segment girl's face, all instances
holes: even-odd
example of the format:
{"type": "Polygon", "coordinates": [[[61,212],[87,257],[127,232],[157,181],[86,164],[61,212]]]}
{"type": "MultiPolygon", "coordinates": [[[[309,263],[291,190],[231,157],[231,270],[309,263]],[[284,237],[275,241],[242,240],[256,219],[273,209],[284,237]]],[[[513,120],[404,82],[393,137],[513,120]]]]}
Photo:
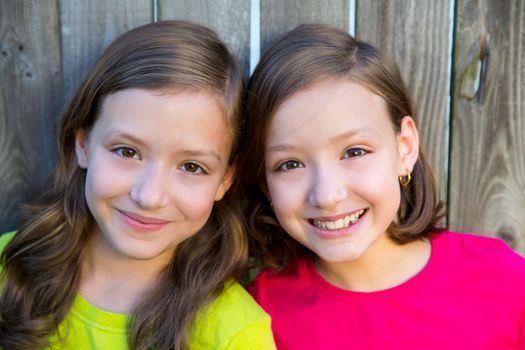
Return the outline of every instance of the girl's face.
{"type": "Polygon", "coordinates": [[[77,133],[76,149],[79,166],[87,170],[86,185],[86,198],[88,206],[97,224],[97,247],[109,254],[135,259],[168,261],[177,245],[200,230],[209,218],[214,202],[222,198],[232,182],[233,169],[228,166],[231,143],[230,131],[217,98],[208,93],[179,90],[170,92],[138,89],[127,89],[107,96],[104,101],[98,119],[91,130],[77,133]]]}
{"type": "Polygon", "coordinates": [[[392,243],[385,232],[395,218],[400,202],[400,188],[398,177],[411,171],[418,155],[418,135],[411,117],[403,118],[400,133],[395,133],[384,100],[359,84],[347,81],[318,84],[294,94],[279,107],[271,122],[265,150],[265,166],[268,189],[275,213],[281,225],[292,237],[315,253],[324,262],[330,263],[356,261],[374,250],[380,250],[392,243]]]}

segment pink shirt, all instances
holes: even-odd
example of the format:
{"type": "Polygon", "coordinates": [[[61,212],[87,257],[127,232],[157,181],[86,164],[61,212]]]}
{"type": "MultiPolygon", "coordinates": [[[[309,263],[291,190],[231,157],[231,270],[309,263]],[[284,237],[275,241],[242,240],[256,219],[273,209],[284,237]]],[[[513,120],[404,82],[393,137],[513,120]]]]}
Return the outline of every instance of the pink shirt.
{"type": "Polygon", "coordinates": [[[272,326],[278,349],[382,349],[446,349],[525,350],[525,259],[514,252],[502,241],[485,237],[447,232],[443,232],[432,239],[432,252],[430,260],[421,272],[403,284],[386,290],[368,293],[347,291],[333,286],[321,277],[310,260],[299,260],[287,274],[276,274],[270,271],[264,271],[257,277],[250,292],[272,318],[272,326]]]}

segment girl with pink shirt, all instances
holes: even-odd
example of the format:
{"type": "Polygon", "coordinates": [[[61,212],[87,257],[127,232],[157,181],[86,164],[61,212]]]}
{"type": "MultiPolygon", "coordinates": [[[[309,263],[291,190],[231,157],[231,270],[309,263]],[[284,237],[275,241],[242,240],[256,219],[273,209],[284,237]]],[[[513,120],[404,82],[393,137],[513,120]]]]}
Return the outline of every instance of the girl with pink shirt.
{"type": "Polygon", "coordinates": [[[287,33],[266,52],[249,82],[244,144],[240,173],[249,197],[249,219],[252,238],[252,254],[262,270],[251,287],[252,294],[272,318],[272,327],[278,349],[525,349],[525,260],[499,240],[440,229],[441,204],[433,175],[420,145],[414,108],[398,67],[376,48],[340,30],[320,25],[303,25],[287,33]]]}

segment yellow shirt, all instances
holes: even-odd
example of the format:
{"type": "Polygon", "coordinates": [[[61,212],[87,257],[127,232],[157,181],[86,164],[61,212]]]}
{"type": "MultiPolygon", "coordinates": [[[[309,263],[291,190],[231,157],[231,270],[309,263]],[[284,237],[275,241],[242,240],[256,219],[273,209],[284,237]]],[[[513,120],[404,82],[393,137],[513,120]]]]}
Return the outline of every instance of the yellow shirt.
{"type": "MultiPolygon", "coordinates": [[[[237,282],[229,282],[222,293],[208,306],[196,314],[194,330],[188,338],[189,349],[275,349],[269,317],[255,302],[249,294],[237,282]]],[[[127,342],[127,315],[109,312],[95,307],[78,294],[70,311],[59,327],[58,333],[50,337],[51,349],[109,349],[113,350],[128,349],[127,342]]],[[[1,252],[14,233],[9,233],[0,237],[0,250],[1,252]]]]}

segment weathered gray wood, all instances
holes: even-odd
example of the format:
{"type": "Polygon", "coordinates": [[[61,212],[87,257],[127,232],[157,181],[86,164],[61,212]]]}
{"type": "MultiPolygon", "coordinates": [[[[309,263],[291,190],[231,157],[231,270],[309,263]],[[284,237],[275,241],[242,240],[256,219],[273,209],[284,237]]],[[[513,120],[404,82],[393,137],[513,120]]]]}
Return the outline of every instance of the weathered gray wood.
{"type": "Polygon", "coordinates": [[[111,42],[119,35],[135,27],[151,22],[153,18],[152,0],[92,0],[88,1],[80,0],[68,0],[60,2],[60,12],[62,43],[63,72],[66,101],[70,98],[83,76],[94,61],[111,42]]]}
{"type": "Polygon", "coordinates": [[[358,0],[357,5],[356,36],[360,39],[371,43],[388,53],[398,64],[406,80],[418,111],[417,120],[421,139],[427,155],[432,165],[436,178],[440,185],[442,198],[446,201],[446,191],[448,152],[448,107],[449,83],[448,70],[451,58],[449,53],[450,41],[450,0],[422,1],[414,1],[396,0],[378,1],[358,0]]]}
{"type": "Polygon", "coordinates": [[[0,4],[0,233],[17,227],[20,212],[19,203],[29,200],[44,178],[50,175],[54,166],[56,153],[54,135],[55,118],[62,103],[62,85],[60,61],[59,26],[56,0],[32,1],[2,0],[0,4]]]}
{"type": "Polygon", "coordinates": [[[453,229],[476,232],[491,236],[499,236],[507,241],[518,251],[525,255],[525,62],[525,2],[518,0],[458,0],[456,41],[452,135],[452,148],[450,170],[450,225],[453,229]]]}
{"type": "Polygon", "coordinates": [[[273,41],[279,36],[301,24],[314,23],[322,23],[348,30],[349,14],[348,0],[326,0],[322,1],[312,0],[261,0],[261,53],[273,41]]]}
{"type": "Polygon", "coordinates": [[[177,19],[193,21],[207,26],[216,31],[219,36],[231,49],[233,53],[238,56],[243,71],[245,75],[249,75],[250,39],[250,1],[242,0],[218,0],[214,1],[198,0],[159,0],[159,20],[177,19]]]}
{"type": "MultiPolygon", "coordinates": [[[[453,89],[452,125],[447,124],[450,11],[450,1],[357,0],[356,37],[370,42],[389,52],[400,65],[419,108],[419,128],[438,179],[447,179],[447,163],[449,171],[448,223],[452,229],[503,237],[519,252],[525,253],[525,129],[525,2],[518,0],[457,0],[453,89]],[[450,147],[450,162],[446,159],[450,147]]],[[[56,117],[91,63],[116,36],[134,27],[152,21],[154,3],[150,0],[83,1],[79,0],[1,0],[0,5],[0,232],[16,227],[20,203],[29,199],[55,165],[54,129],[56,117]]],[[[249,0],[158,0],[159,19],[186,19],[204,24],[217,31],[240,57],[244,72],[248,73],[250,25],[250,4],[249,0]]],[[[348,0],[261,0],[261,40],[263,49],[279,35],[301,23],[326,23],[347,30],[349,21],[348,0]]]]}

